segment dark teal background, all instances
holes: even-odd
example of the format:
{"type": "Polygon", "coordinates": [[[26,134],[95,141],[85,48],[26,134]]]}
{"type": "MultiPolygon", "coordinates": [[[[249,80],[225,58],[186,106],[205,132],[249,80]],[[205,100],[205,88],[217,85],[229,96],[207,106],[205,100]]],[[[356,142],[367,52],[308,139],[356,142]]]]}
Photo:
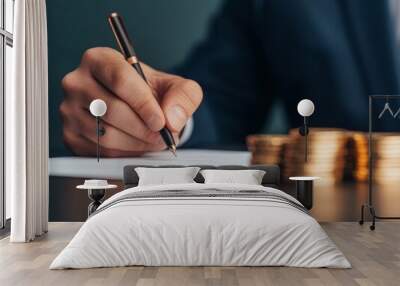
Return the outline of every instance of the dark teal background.
{"type": "Polygon", "coordinates": [[[107,22],[107,15],[114,11],[120,13],[124,18],[141,60],[157,68],[164,70],[169,70],[183,61],[191,49],[204,37],[209,19],[215,13],[222,1],[221,0],[199,1],[175,0],[164,1],[156,0],[123,1],[99,0],[69,1],[53,0],[47,2],[48,34],[49,62],[49,93],[50,157],[61,156],[70,154],[63,144],[62,135],[62,126],[57,106],[62,102],[63,94],[60,83],[64,75],[76,68],[84,51],[89,48],[99,46],[116,46],[107,22]]]}

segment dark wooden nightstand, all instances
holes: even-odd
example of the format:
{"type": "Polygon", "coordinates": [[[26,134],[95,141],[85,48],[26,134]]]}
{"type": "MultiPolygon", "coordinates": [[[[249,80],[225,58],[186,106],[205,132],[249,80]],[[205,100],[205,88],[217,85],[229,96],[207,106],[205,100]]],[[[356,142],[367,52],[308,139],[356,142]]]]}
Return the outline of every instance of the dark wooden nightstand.
{"type": "Polygon", "coordinates": [[[97,210],[97,209],[101,204],[107,190],[109,190],[117,188],[117,185],[112,185],[108,184],[106,180],[85,180],[85,184],[77,186],[76,188],[80,190],[84,189],[88,191],[88,196],[91,201],[91,202],[88,206],[88,217],[94,212],[97,210]]]}
{"type": "Polygon", "coordinates": [[[302,176],[304,177],[298,176],[300,177],[290,177],[289,180],[297,182],[296,183],[296,199],[302,203],[308,210],[312,209],[313,205],[313,183],[314,181],[319,179],[319,177],[312,177],[302,176]]]}

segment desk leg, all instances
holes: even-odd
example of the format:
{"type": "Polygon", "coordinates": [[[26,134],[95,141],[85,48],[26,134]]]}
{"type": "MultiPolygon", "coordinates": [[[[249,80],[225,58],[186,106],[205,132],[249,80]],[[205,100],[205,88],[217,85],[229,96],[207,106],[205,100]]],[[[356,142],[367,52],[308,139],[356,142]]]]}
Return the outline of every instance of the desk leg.
{"type": "Polygon", "coordinates": [[[309,210],[313,207],[313,181],[296,181],[296,195],[298,200],[309,210]]]}
{"type": "Polygon", "coordinates": [[[88,217],[94,212],[95,212],[102,202],[100,201],[104,198],[105,194],[105,190],[103,189],[89,189],[88,192],[88,196],[92,202],[89,204],[88,209],[88,217]]]}

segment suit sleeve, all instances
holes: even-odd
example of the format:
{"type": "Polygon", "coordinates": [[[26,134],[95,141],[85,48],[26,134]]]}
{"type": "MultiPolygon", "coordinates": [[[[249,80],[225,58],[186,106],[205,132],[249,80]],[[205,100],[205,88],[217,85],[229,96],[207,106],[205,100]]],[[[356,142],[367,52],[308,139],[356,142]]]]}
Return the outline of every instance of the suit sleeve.
{"type": "Polygon", "coordinates": [[[256,132],[260,132],[265,123],[266,114],[270,99],[264,91],[264,86],[267,78],[264,70],[263,42],[259,34],[257,23],[257,10],[252,1],[245,1],[229,0],[224,4],[210,26],[206,40],[193,51],[187,61],[179,71],[183,76],[195,80],[202,86],[204,93],[204,100],[200,108],[194,115],[194,126],[192,136],[184,146],[195,147],[211,147],[244,146],[246,135],[256,132]]]}

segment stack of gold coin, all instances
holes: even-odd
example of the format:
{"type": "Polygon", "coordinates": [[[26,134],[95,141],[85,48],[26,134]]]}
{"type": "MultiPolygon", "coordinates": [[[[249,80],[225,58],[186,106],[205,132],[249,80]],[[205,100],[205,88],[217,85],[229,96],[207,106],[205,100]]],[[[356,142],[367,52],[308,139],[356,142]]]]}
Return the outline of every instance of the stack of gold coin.
{"type": "Polygon", "coordinates": [[[357,181],[367,181],[368,179],[368,134],[360,132],[352,132],[350,137],[351,143],[349,151],[348,163],[352,165],[352,177],[357,181]]]}
{"type": "Polygon", "coordinates": [[[379,133],[375,132],[372,138],[372,162],[373,174],[372,179],[377,183],[383,183],[400,182],[400,133],[379,133]]]}
{"type": "Polygon", "coordinates": [[[326,182],[337,182],[342,180],[346,161],[346,147],[349,135],[345,130],[323,128],[325,129],[311,128],[308,137],[308,151],[307,162],[305,162],[305,138],[299,134],[298,129],[294,129],[290,131],[288,144],[284,156],[284,171],[285,177],[296,176],[317,176],[322,178],[326,182]]]}
{"type": "Polygon", "coordinates": [[[288,135],[249,135],[246,140],[247,142],[247,146],[252,155],[251,164],[274,164],[282,166],[284,150],[288,139],[288,135]]]}

